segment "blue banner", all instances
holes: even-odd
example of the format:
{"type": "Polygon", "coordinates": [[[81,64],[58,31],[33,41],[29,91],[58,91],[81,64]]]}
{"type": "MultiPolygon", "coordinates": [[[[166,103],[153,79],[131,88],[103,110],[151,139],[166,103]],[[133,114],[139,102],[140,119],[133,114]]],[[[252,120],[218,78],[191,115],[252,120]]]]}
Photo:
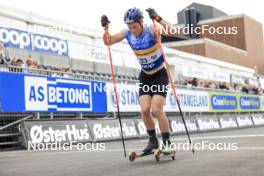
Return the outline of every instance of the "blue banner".
{"type": "Polygon", "coordinates": [[[43,35],[35,34],[24,31],[19,30],[10,28],[4,28],[0,27],[0,41],[5,45],[3,46],[7,47],[30,50],[38,52],[42,52],[42,53],[54,55],[67,57],[69,56],[68,49],[68,44],[66,40],[62,40],[57,38],[50,37],[43,35]]]}
{"type": "Polygon", "coordinates": [[[29,33],[24,31],[0,27],[0,42],[2,42],[6,48],[7,47],[22,49],[31,50],[32,47],[31,42],[31,37],[29,33]]]}
{"type": "Polygon", "coordinates": [[[95,82],[58,78],[46,77],[26,75],[22,74],[8,73],[0,72],[0,111],[3,112],[61,112],[107,112],[106,93],[104,89],[106,83],[100,82],[95,82]],[[99,86],[103,89],[98,89],[99,86]]]}
{"type": "Polygon", "coordinates": [[[68,54],[68,46],[67,41],[59,39],[53,38],[46,36],[37,34],[33,34],[35,35],[32,35],[32,42],[33,50],[39,52],[48,53],[53,55],[66,56],[67,58],[68,54]]]}
{"type": "Polygon", "coordinates": [[[213,109],[218,110],[222,110],[220,109],[227,110],[236,110],[238,105],[237,101],[236,96],[226,95],[212,95],[211,98],[211,104],[213,109]]]}
{"type": "Polygon", "coordinates": [[[242,96],[240,98],[240,106],[241,110],[258,110],[260,109],[261,101],[260,103],[260,98],[258,97],[242,96]]]}

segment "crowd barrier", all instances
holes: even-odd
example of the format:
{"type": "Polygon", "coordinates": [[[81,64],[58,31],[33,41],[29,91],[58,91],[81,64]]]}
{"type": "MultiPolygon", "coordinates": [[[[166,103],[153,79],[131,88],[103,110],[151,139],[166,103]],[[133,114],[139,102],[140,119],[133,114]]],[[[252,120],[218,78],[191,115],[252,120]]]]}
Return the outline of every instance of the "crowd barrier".
{"type": "MultiPolygon", "coordinates": [[[[108,141],[119,140],[121,139],[120,127],[117,119],[73,119],[71,120],[27,120],[22,122],[20,128],[23,138],[25,147],[29,149],[32,148],[36,145],[59,144],[68,143],[84,143],[108,141]]],[[[253,114],[230,115],[208,116],[201,116],[185,117],[188,130],[192,133],[196,133],[232,129],[236,129],[250,127],[255,127],[264,125],[264,114],[260,113],[253,114]]],[[[142,120],[142,119],[137,118],[132,119],[122,119],[123,133],[125,139],[135,139],[147,137],[146,128],[142,120]]],[[[178,117],[169,117],[170,128],[172,136],[173,135],[185,134],[185,129],[182,120],[178,117]]],[[[155,120],[155,125],[158,136],[160,133],[156,119],[155,120]]]]}

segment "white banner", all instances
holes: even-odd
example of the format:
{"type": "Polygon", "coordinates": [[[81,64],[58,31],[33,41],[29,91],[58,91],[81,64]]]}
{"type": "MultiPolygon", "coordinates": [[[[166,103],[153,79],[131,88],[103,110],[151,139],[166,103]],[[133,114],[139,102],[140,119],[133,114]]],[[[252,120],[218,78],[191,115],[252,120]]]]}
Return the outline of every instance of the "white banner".
{"type": "Polygon", "coordinates": [[[239,127],[253,126],[251,125],[253,125],[253,123],[251,119],[250,115],[247,115],[243,116],[237,116],[237,122],[239,127]]]}
{"type": "Polygon", "coordinates": [[[259,84],[258,80],[256,79],[249,79],[248,82],[249,80],[249,85],[256,86],[260,85],[259,84]]]}
{"type": "MultiPolygon", "coordinates": [[[[208,112],[209,110],[209,101],[208,92],[204,91],[186,90],[181,89],[177,90],[177,95],[181,105],[182,111],[191,112],[208,112]]],[[[133,85],[119,84],[117,85],[117,89],[119,100],[119,108],[121,112],[140,112],[140,108],[139,95],[138,91],[139,87],[138,85],[133,85]]],[[[113,85],[112,83],[106,83],[107,97],[107,104],[108,112],[115,112],[116,110],[116,102],[114,94],[113,85]]],[[[176,100],[173,93],[172,89],[169,89],[167,95],[164,108],[164,111],[169,112],[174,112],[179,111],[178,108],[176,100]]]]}
{"type": "MultiPolygon", "coordinates": [[[[119,123],[116,119],[107,119],[102,120],[99,119],[95,120],[89,120],[89,124],[90,130],[93,136],[93,140],[96,141],[100,141],[117,139],[121,139],[121,132],[120,128],[119,123]]],[[[122,120],[123,134],[125,138],[134,138],[138,136],[137,130],[136,128],[134,119],[124,119],[122,120]]]]}
{"type": "MultiPolygon", "coordinates": [[[[170,118],[170,122],[171,132],[174,134],[184,133],[186,132],[185,127],[183,123],[181,118],[170,118]]],[[[187,118],[185,116],[185,120],[188,131],[197,131],[198,129],[197,124],[196,126],[196,122],[194,118],[193,119],[187,118]]]]}
{"type": "Polygon", "coordinates": [[[217,130],[221,128],[219,124],[218,119],[215,117],[197,117],[197,123],[199,127],[200,131],[204,131],[217,130]]]}
{"type": "Polygon", "coordinates": [[[205,80],[209,80],[221,82],[230,82],[230,75],[227,73],[216,72],[201,68],[185,66],[182,67],[182,72],[183,76],[188,77],[201,79],[205,80]]]}
{"type": "Polygon", "coordinates": [[[207,80],[209,79],[208,75],[209,75],[207,71],[203,69],[193,67],[183,66],[182,68],[182,72],[183,76],[188,77],[203,79],[207,80]]]}
{"type": "Polygon", "coordinates": [[[234,75],[232,75],[232,79],[231,77],[232,81],[232,83],[243,84],[245,84],[245,80],[240,76],[234,75]]]}
{"type": "MultiPolygon", "coordinates": [[[[109,57],[107,49],[107,47],[103,45],[101,46],[94,46],[77,43],[73,42],[69,42],[68,45],[69,45],[70,57],[75,59],[79,59],[88,61],[100,63],[109,64],[109,57]]],[[[140,68],[140,66],[135,56],[131,51],[131,53],[121,52],[117,50],[113,49],[111,50],[113,59],[113,64],[117,66],[125,66],[131,68],[140,68]]]]}
{"type": "Polygon", "coordinates": [[[254,114],[252,115],[252,119],[253,121],[255,126],[260,125],[264,125],[264,116],[261,114],[254,114]]]}
{"type": "Polygon", "coordinates": [[[221,126],[221,128],[237,128],[238,126],[237,127],[236,117],[234,117],[230,116],[232,117],[224,116],[223,117],[219,117],[219,121],[221,126]]]}
{"type": "Polygon", "coordinates": [[[221,82],[225,82],[229,83],[230,81],[230,75],[226,73],[214,72],[211,73],[213,74],[209,74],[209,80],[221,82]]]}
{"type": "MultiPolygon", "coordinates": [[[[208,92],[204,91],[189,90],[181,89],[177,89],[176,91],[178,99],[180,103],[182,111],[191,112],[208,112],[209,110],[209,101],[208,92]]],[[[166,112],[170,112],[179,111],[178,108],[177,102],[176,100],[173,92],[172,89],[169,89],[167,95],[166,100],[166,104],[164,108],[164,109],[166,112]]]]}
{"type": "MultiPolygon", "coordinates": [[[[137,85],[118,84],[117,85],[117,89],[119,102],[119,106],[120,112],[139,112],[140,110],[139,100],[138,87],[137,85]]],[[[106,83],[107,99],[107,108],[108,112],[116,112],[116,102],[113,85],[112,83],[106,83]]]]}

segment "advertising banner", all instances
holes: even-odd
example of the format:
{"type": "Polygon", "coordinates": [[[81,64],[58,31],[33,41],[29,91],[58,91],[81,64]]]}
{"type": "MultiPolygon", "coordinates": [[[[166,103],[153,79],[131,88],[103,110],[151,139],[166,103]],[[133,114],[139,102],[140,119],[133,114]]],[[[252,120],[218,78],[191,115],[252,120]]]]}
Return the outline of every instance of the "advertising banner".
{"type": "MultiPolygon", "coordinates": [[[[204,91],[191,90],[177,89],[177,95],[179,99],[179,101],[181,105],[182,111],[193,112],[208,112],[209,110],[209,103],[208,92],[204,91]]],[[[140,112],[140,108],[139,95],[138,91],[139,89],[139,85],[134,85],[118,84],[117,86],[119,101],[120,111],[125,112],[140,112]]],[[[169,112],[179,112],[175,97],[172,90],[169,88],[164,106],[164,111],[169,112]]],[[[107,103],[108,111],[111,112],[116,111],[116,102],[114,94],[113,84],[111,83],[106,83],[107,91],[107,103]]]]}
{"type": "MultiPolygon", "coordinates": [[[[180,117],[177,117],[173,118],[169,118],[170,122],[170,126],[172,134],[184,134],[186,132],[185,129],[182,119],[180,117]]],[[[198,127],[197,127],[195,118],[185,118],[185,123],[186,121],[187,128],[189,132],[194,132],[198,131],[198,127]]]]}
{"type": "Polygon", "coordinates": [[[48,145],[55,145],[67,143],[68,144],[79,142],[90,142],[92,141],[92,137],[89,131],[88,127],[87,120],[28,120],[23,122],[22,127],[22,132],[24,139],[24,143],[26,147],[34,148],[34,146],[38,145],[42,145],[48,147],[48,145]]]}
{"type": "Polygon", "coordinates": [[[238,126],[236,119],[236,117],[231,115],[223,115],[225,116],[220,116],[218,117],[220,125],[222,126],[220,127],[224,129],[229,128],[237,128],[238,126]]]}
{"type": "Polygon", "coordinates": [[[260,111],[261,109],[261,100],[260,96],[256,95],[245,94],[237,93],[217,92],[213,92],[209,91],[209,96],[210,112],[239,112],[256,111],[260,111]]]}
{"type": "Polygon", "coordinates": [[[247,115],[238,115],[237,118],[238,127],[244,127],[253,126],[253,122],[250,115],[249,114],[247,115]]]}
{"type": "Polygon", "coordinates": [[[200,117],[196,117],[197,122],[199,129],[199,131],[212,131],[221,129],[219,122],[217,118],[218,117],[204,116],[198,116],[200,117]]]}
{"type": "Polygon", "coordinates": [[[64,40],[57,38],[47,36],[38,34],[31,33],[24,31],[19,30],[10,28],[6,28],[0,27],[0,42],[2,42],[3,43],[5,47],[15,48],[19,49],[35,51],[40,52],[47,54],[55,55],[59,56],[68,57],[69,55],[68,48],[68,44],[66,40],[64,40]]]}
{"type": "Polygon", "coordinates": [[[264,125],[264,118],[263,114],[252,114],[252,119],[255,126],[262,125],[264,125]]]}
{"type": "Polygon", "coordinates": [[[57,112],[61,111],[74,112],[107,112],[106,101],[106,93],[103,88],[105,85],[105,83],[99,82],[95,82],[78,80],[66,79],[50,77],[32,76],[21,74],[10,73],[0,72],[0,112],[57,112]]]}
{"type": "MultiPolygon", "coordinates": [[[[88,120],[88,122],[91,132],[93,135],[94,141],[99,141],[116,140],[121,139],[121,132],[119,123],[117,119],[105,119],[101,120],[88,120]]],[[[138,137],[138,134],[136,129],[135,122],[133,119],[124,119],[122,120],[123,132],[124,138],[133,138],[138,137]]]]}

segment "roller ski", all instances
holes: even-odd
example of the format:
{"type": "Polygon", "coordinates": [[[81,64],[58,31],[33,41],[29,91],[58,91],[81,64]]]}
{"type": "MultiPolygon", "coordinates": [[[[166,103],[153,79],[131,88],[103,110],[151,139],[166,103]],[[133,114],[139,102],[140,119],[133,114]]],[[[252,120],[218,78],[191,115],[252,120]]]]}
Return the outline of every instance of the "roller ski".
{"type": "Polygon", "coordinates": [[[172,160],[175,160],[176,153],[174,149],[173,151],[172,149],[168,147],[169,148],[161,149],[161,150],[159,149],[154,152],[154,155],[155,159],[157,162],[160,161],[161,158],[164,158],[171,157],[172,160]]]}
{"type": "Polygon", "coordinates": [[[138,153],[133,151],[129,153],[129,159],[132,163],[135,159],[140,158],[145,156],[154,155],[155,160],[158,161],[162,158],[167,157],[171,157],[173,161],[174,159],[175,161],[175,151],[170,149],[171,148],[166,148],[160,149],[158,144],[158,140],[156,139],[150,139],[147,146],[142,152],[138,153]]]}

